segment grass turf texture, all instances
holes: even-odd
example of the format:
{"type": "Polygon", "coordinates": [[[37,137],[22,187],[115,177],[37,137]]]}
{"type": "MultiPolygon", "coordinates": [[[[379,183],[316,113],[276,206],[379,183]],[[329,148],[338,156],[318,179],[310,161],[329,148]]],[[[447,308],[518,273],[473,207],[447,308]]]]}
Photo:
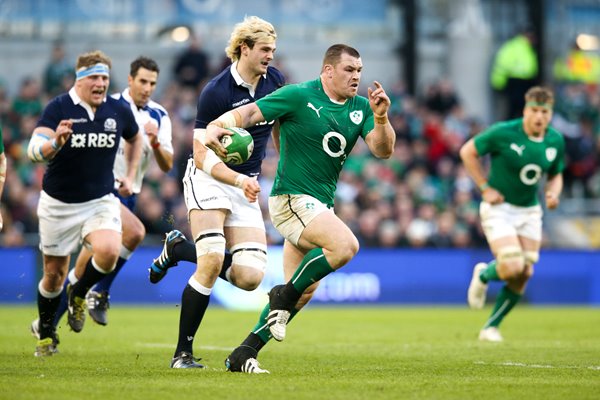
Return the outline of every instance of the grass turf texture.
{"type": "Polygon", "coordinates": [[[33,357],[35,339],[29,335],[29,325],[36,315],[35,307],[10,307],[3,305],[0,309],[0,399],[128,399],[312,399],[598,399],[600,395],[600,311],[592,308],[545,308],[519,307],[510,315],[501,330],[506,340],[502,344],[480,343],[475,338],[490,310],[472,311],[462,308],[309,308],[290,324],[285,342],[271,341],[258,356],[262,366],[272,372],[269,376],[226,373],[223,361],[233,347],[243,339],[254,323],[257,312],[235,312],[210,307],[195,343],[195,353],[209,368],[205,370],[173,370],[168,367],[176,343],[179,309],[175,307],[126,307],[118,305],[109,311],[109,326],[97,326],[88,318],[82,334],[70,332],[64,321],[59,331],[60,339],[59,354],[43,359],[33,357]]]}

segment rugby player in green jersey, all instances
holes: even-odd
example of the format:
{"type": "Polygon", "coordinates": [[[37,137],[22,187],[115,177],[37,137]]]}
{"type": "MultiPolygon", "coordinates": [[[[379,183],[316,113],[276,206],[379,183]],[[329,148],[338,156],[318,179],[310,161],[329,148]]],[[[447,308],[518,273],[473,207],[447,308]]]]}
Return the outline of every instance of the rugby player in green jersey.
{"type": "MultiPolygon", "coordinates": [[[[272,336],[279,341],[284,339],[288,322],[310,299],[320,280],[349,262],[359,250],[359,244],[353,233],[333,212],[334,199],[337,182],[344,163],[358,139],[362,137],[373,155],[379,158],[389,158],[394,150],[395,134],[387,116],[391,101],[378,81],[368,91],[368,98],[357,95],[363,66],[359,53],[347,45],[337,44],[330,47],[325,54],[320,77],[314,80],[286,86],[255,102],[229,111],[207,126],[206,145],[222,157],[226,153],[217,139],[227,133],[224,128],[235,126],[248,127],[266,121],[278,120],[280,136],[273,136],[280,155],[275,181],[269,199],[269,209],[272,222],[285,239],[284,250],[284,274],[287,284],[275,286],[269,293],[269,303],[262,312],[258,323],[248,337],[225,361],[229,371],[252,373],[268,372],[257,366],[256,359],[258,352],[272,336]]],[[[248,178],[240,175],[239,180],[248,178]]]]}
{"type": "Polygon", "coordinates": [[[480,332],[479,339],[483,341],[499,342],[503,340],[498,328],[503,319],[518,302],[525,290],[526,284],[533,274],[533,265],[538,261],[542,235],[542,209],[537,195],[540,182],[545,173],[547,178],[544,190],[547,209],[555,209],[559,203],[559,198],[563,187],[564,151],[565,146],[563,136],[549,125],[552,118],[553,94],[548,88],[533,87],[525,95],[523,118],[497,123],[468,141],[460,150],[460,156],[469,174],[482,192],[482,202],[480,206],[481,223],[488,242],[495,259],[489,263],[478,263],[474,268],[472,279],[468,291],[468,302],[471,308],[480,309],[484,306],[489,281],[500,280],[505,282],[498,296],[491,315],[480,332]],[[491,165],[487,179],[479,158],[487,154],[491,156],[491,165]]]}

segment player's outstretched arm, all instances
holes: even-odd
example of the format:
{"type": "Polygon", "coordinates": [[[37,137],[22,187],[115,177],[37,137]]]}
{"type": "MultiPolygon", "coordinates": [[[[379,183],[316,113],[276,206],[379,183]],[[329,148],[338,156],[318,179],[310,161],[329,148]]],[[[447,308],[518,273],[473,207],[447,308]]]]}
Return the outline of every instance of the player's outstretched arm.
{"type": "Polygon", "coordinates": [[[123,196],[129,196],[133,194],[132,182],[134,182],[140,161],[142,152],[143,140],[142,135],[138,130],[137,134],[125,142],[125,148],[124,148],[127,167],[127,173],[126,177],[120,179],[121,185],[118,192],[123,196]]]}
{"type": "Polygon", "coordinates": [[[374,81],[375,89],[368,87],[368,95],[369,103],[374,115],[374,129],[367,135],[365,140],[370,150],[375,157],[388,159],[392,154],[394,149],[396,137],[395,132],[389,120],[387,115],[391,102],[385,91],[379,82],[374,81]]]}
{"type": "Polygon", "coordinates": [[[459,154],[467,172],[481,191],[483,200],[491,204],[497,204],[503,202],[504,198],[502,194],[488,184],[487,179],[484,173],[475,144],[472,138],[461,147],[459,154]]]}
{"type": "Polygon", "coordinates": [[[548,209],[553,209],[557,208],[560,202],[560,197],[563,187],[563,178],[562,174],[558,174],[553,176],[549,176],[547,182],[546,186],[545,195],[546,205],[548,209]]]}
{"type": "Polygon", "coordinates": [[[193,152],[193,157],[195,166],[210,175],[215,179],[226,184],[237,187],[243,190],[245,196],[249,202],[256,202],[260,190],[260,186],[255,178],[251,178],[246,175],[237,172],[231,169],[210,149],[205,146],[204,143],[206,132],[204,129],[194,129],[193,152]]]}
{"type": "Polygon", "coordinates": [[[46,127],[36,127],[28,145],[28,156],[32,162],[43,162],[52,159],[60,150],[72,133],[72,120],[61,120],[56,130],[46,127]]]}
{"type": "Polygon", "coordinates": [[[224,128],[237,127],[246,128],[257,124],[265,120],[258,106],[254,103],[250,103],[227,112],[223,114],[215,120],[210,122],[206,128],[205,141],[205,146],[214,151],[219,157],[224,158],[227,152],[220,142],[220,138],[226,134],[231,135],[232,133],[224,128]]]}

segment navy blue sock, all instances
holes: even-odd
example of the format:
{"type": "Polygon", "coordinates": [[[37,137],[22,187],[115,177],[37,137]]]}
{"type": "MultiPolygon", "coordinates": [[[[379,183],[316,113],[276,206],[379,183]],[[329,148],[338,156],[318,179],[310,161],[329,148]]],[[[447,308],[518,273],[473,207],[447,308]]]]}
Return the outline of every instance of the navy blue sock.
{"type": "Polygon", "coordinates": [[[204,315],[209,303],[210,296],[202,294],[197,291],[188,283],[184,289],[182,294],[178,341],[174,356],[177,356],[182,350],[193,354],[193,341],[204,315]]]}
{"type": "Polygon", "coordinates": [[[115,278],[124,265],[128,260],[121,257],[119,257],[114,270],[108,274],[97,283],[94,285],[93,290],[97,292],[109,292],[112,284],[115,278]]]}
{"type": "Polygon", "coordinates": [[[219,276],[222,280],[228,281],[226,274],[227,270],[231,267],[232,261],[232,254],[228,251],[226,251],[224,256],[224,260],[222,266],[219,276]]]}
{"type": "Polygon", "coordinates": [[[70,280],[66,279],[64,284],[63,289],[59,297],[59,302],[54,319],[53,326],[58,327],[61,318],[67,311],[68,305],[67,290],[67,286],[70,280]]]}
{"type": "Polygon", "coordinates": [[[40,339],[51,337],[53,326],[54,328],[53,322],[55,318],[56,313],[62,294],[54,298],[47,298],[42,295],[38,289],[37,300],[38,310],[40,321],[39,327],[40,331],[40,339]]]}
{"type": "Polygon", "coordinates": [[[175,244],[172,250],[172,257],[174,262],[183,261],[187,261],[196,264],[197,260],[195,244],[186,240],[185,240],[176,244],[175,244]]]}
{"type": "Polygon", "coordinates": [[[93,258],[90,258],[87,263],[83,274],[76,284],[71,287],[73,295],[77,297],[84,298],[91,287],[105,277],[107,274],[103,273],[99,271],[93,266],[92,262],[93,258]]]}

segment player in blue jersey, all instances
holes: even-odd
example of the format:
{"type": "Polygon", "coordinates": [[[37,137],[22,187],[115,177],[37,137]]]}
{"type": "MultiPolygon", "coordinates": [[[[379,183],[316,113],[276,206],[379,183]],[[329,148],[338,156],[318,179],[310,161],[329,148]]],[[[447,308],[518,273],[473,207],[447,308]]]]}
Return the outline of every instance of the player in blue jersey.
{"type": "MultiPolygon", "coordinates": [[[[136,196],[141,190],[143,178],[150,164],[152,155],[163,172],[168,172],[173,166],[172,124],[166,109],[151,99],[157,83],[159,72],[158,64],[152,59],[145,57],[139,57],[130,64],[130,73],[128,77],[128,88],[112,97],[118,100],[131,109],[142,134],[142,153],[141,160],[132,182],[132,196],[121,196],[115,188],[114,193],[121,201],[121,215],[123,231],[123,239],[119,258],[114,270],[94,286],[86,295],[86,304],[90,315],[94,321],[101,325],[108,325],[107,312],[109,305],[109,290],[118,273],[145,236],[145,229],[142,223],[133,213],[136,203],[136,196]]],[[[121,140],[115,161],[114,171],[117,187],[122,178],[127,175],[127,163],[125,157],[125,141],[121,140]]],[[[84,247],[81,251],[74,269],[70,271],[66,284],[74,284],[83,271],[91,253],[84,247]]],[[[58,310],[54,325],[58,327],[58,323],[67,308],[65,295],[58,310]]],[[[32,332],[37,331],[37,320],[32,323],[32,332]]],[[[85,317],[84,313],[79,317],[85,317]]]]}
{"type": "MultiPolygon", "coordinates": [[[[0,126],[0,199],[1,199],[5,181],[6,177],[6,172],[7,166],[6,157],[4,153],[4,149],[2,132],[2,128],[0,126]]],[[[0,231],[2,231],[3,226],[3,222],[2,215],[0,209],[0,231]]]]}
{"type": "Polygon", "coordinates": [[[202,139],[207,124],[226,112],[241,104],[251,103],[269,94],[285,83],[281,73],[269,65],[276,49],[276,32],[271,24],[257,17],[246,17],[243,22],[236,25],[231,35],[226,53],[233,63],[208,83],[200,94],[194,133],[194,152],[188,163],[184,179],[184,194],[195,244],[185,241],[179,232],[168,234],[163,253],[152,265],[150,279],[155,282],[161,279],[172,264],[172,253],[182,252],[188,254],[179,258],[197,262],[196,270],[183,291],[178,342],[171,364],[171,368],[203,368],[193,357],[193,341],[208,306],[210,294],[219,274],[237,287],[247,290],[254,290],[262,280],[267,259],[266,235],[261,211],[256,200],[260,189],[257,180],[274,121],[248,128],[253,137],[255,145],[251,158],[240,166],[226,166],[214,153],[203,146],[202,139]]]}
{"type": "Polygon", "coordinates": [[[43,254],[43,276],[38,286],[39,336],[35,356],[49,356],[57,352],[58,339],[53,323],[68,269],[70,256],[82,243],[93,252],[78,282],[68,288],[68,323],[74,331],[80,331],[82,326],[77,316],[85,310],[85,296],[88,290],[115,267],[121,248],[121,223],[119,199],[112,193],[114,186],[113,165],[121,137],[128,141],[125,152],[128,174],[121,180],[120,195],[132,195],[132,180],[140,159],[142,140],[138,132],[138,126],[130,109],[117,100],[105,95],[109,86],[111,59],[99,50],[79,55],[76,65],[76,83],[70,91],[55,98],[46,106],[29,142],[28,155],[33,162],[48,162],[38,206],[40,249],[43,254]]]}

